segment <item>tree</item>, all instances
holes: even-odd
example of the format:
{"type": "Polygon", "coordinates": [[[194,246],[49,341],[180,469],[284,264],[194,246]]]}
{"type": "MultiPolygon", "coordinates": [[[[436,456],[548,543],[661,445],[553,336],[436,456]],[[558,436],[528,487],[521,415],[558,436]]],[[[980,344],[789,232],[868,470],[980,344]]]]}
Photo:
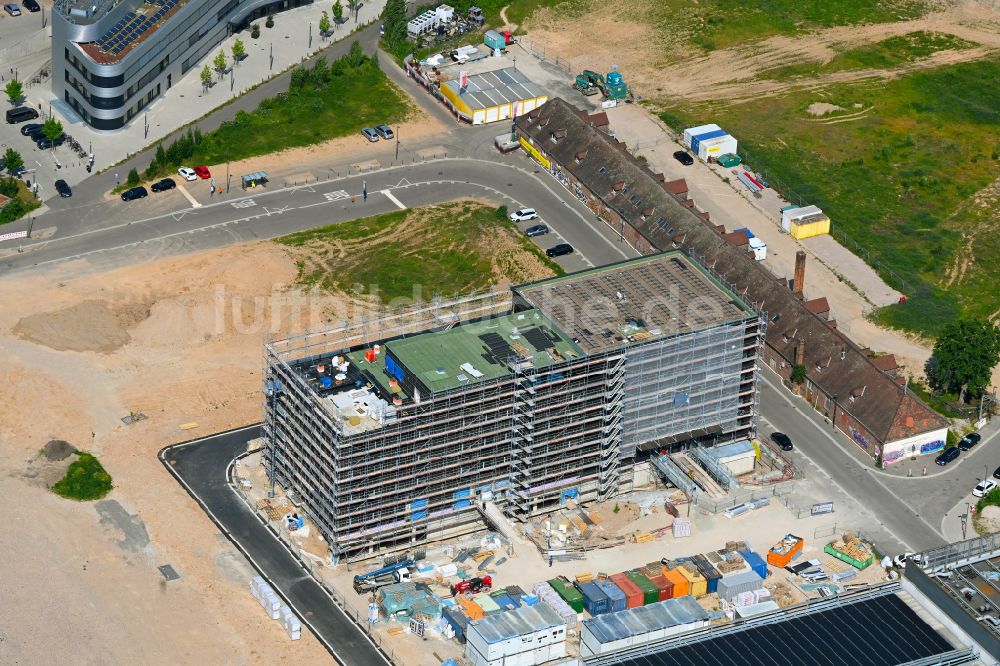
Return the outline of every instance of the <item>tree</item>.
{"type": "Polygon", "coordinates": [[[331,24],[329,16],[327,12],[323,10],[321,17],[319,21],[319,30],[321,35],[325,38],[330,34],[331,30],[331,24]]]}
{"type": "Polygon", "coordinates": [[[11,79],[6,85],[5,90],[7,96],[11,103],[15,105],[19,102],[23,94],[23,86],[21,82],[15,79],[11,79]]]}
{"type": "Polygon", "coordinates": [[[245,45],[242,40],[237,38],[233,44],[231,50],[234,62],[238,64],[246,55],[246,50],[245,45]]]}
{"type": "Polygon", "coordinates": [[[260,28],[259,24],[254,23],[251,29],[251,39],[258,39],[260,36],[260,28]]]}
{"type": "Polygon", "coordinates": [[[392,48],[396,47],[406,39],[406,11],[405,0],[388,0],[383,11],[383,22],[385,29],[385,33],[384,38],[387,44],[392,48]]]}
{"type": "Polygon", "coordinates": [[[796,384],[803,384],[806,378],[806,366],[799,364],[793,366],[790,378],[791,383],[796,384]]]}
{"type": "Polygon", "coordinates": [[[932,356],[925,367],[930,385],[936,390],[959,394],[960,401],[978,398],[990,382],[992,370],[1000,361],[1000,331],[988,320],[960,320],[947,325],[935,344],[932,356]]]}
{"type": "Polygon", "coordinates": [[[42,135],[52,143],[53,151],[55,147],[55,142],[63,133],[63,127],[60,121],[50,117],[44,124],[42,130],[42,135]]]}
{"type": "Polygon", "coordinates": [[[138,185],[141,181],[138,171],[133,167],[128,173],[126,183],[130,187],[134,187],[138,185]]]}
{"type": "Polygon", "coordinates": [[[12,148],[8,148],[4,154],[3,159],[5,168],[11,175],[16,174],[19,169],[24,166],[24,161],[22,155],[12,148]]]}
{"type": "Polygon", "coordinates": [[[214,69],[219,73],[220,81],[226,70],[227,59],[224,51],[220,51],[214,59],[213,64],[214,69]]]}
{"type": "Polygon", "coordinates": [[[332,13],[335,23],[339,24],[342,22],[344,13],[344,8],[340,0],[336,0],[332,7],[332,13]]]}
{"type": "Polygon", "coordinates": [[[202,86],[206,93],[211,85],[212,79],[212,74],[210,69],[207,63],[203,68],[200,75],[202,86]]]}

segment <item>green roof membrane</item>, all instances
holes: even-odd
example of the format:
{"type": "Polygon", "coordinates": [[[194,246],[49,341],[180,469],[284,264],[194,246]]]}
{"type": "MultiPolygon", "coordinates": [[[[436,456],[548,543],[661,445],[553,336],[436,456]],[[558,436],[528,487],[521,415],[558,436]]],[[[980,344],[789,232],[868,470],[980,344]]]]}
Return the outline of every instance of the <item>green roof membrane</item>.
{"type": "MultiPolygon", "coordinates": [[[[446,330],[421,334],[388,342],[385,346],[408,372],[435,393],[482,381],[492,380],[509,374],[507,360],[514,356],[528,356],[535,367],[541,368],[570,359],[586,356],[581,348],[556,328],[554,324],[537,310],[529,310],[499,317],[461,324],[446,330]]],[[[384,355],[380,355],[378,363],[384,365],[384,355]]]]}

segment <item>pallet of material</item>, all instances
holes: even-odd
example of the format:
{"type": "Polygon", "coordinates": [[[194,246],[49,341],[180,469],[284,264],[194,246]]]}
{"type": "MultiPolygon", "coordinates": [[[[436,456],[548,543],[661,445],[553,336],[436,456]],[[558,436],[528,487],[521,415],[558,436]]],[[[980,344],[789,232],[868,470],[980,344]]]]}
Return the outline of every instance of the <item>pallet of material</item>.
{"type": "Polygon", "coordinates": [[[590,519],[594,525],[599,525],[602,521],[602,520],[599,514],[595,512],[596,513],[591,513],[587,514],[590,519]]]}
{"type": "Polygon", "coordinates": [[[493,555],[489,550],[484,550],[470,555],[475,562],[480,563],[489,558],[493,555]]]}
{"type": "Polygon", "coordinates": [[[396,625],[398,626],[393,626],[388,628],[387,632],[389,635],[394,636],[402,634],[405,632],[405,627],[396,625]]]}
{"type": "Polygon", "coordinates": [[[576,582],[581,583],[585,583],[590,582],[594,579],[594,575],[591,573],[583,573],[575,576],[576,582]]]}
{"type": "Polygon", "coordinates": [[[635,534],[634,534],[632,538],[633,542],[637,544],[650,542],[654,540],[653,534],[646,532],[640,532],[635,534]]]}

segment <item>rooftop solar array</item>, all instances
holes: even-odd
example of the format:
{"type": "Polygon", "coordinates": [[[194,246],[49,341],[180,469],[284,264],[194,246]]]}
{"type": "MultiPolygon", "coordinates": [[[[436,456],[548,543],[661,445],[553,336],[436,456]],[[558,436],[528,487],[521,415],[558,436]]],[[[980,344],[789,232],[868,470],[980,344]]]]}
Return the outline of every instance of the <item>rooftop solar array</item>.
{"type": "Polygon", "coordinates": [[[160,8],[150,15],[129,13],[96,41],[102,52],[118,55],[141,37],[144,33],[178,4],[182,0],[158,0],[157,5],[160,8]]]}
{"type": "Polygon", "coordinates": [[[952,651],[953,647],[926,623],[896,593],[843,605],[827,610],[729,634],[655,654],[623,660],[620,664],[631,666],[842,666],[892,666],[952,651]]]}

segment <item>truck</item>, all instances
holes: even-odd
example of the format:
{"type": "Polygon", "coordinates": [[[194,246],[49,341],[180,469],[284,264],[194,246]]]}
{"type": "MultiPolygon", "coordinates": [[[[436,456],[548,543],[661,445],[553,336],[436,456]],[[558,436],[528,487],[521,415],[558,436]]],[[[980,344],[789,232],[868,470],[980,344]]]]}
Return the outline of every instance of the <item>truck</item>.
{"type": "Polygon", "coordinates": [[[386,567],[355,576],[353,583],[355,591],[359,594],[392,584],[410,581],[410,568],[415,567],[415,561],[407,559],[386,567]]]}
{"type": "Polygon", "coordinates": [[[451,592],[453,596],[465,592],[469,592],[475,594],[482,592],[487,592],[491,590],[492,584],[492,578],[488,574],[487,576],[479,577],[461,581],[451,586],[451,592]]]}

